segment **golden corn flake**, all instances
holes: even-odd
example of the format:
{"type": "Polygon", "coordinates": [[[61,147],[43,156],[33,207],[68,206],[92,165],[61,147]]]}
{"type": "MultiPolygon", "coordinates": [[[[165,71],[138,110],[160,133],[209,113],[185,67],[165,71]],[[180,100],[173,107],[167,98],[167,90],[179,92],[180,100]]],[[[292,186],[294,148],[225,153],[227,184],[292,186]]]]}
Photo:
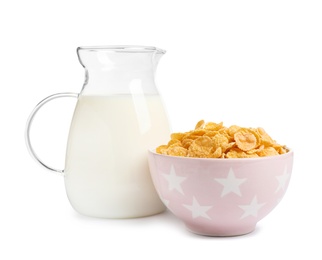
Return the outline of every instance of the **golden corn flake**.
{"type": "Polygon", "coordinates": [[[239,149],[240,148],[234,148],[232,149],[227,153],[225,158],[252,158],[259,157],[259,155],[255,153],[250,154],[245,152],[244,151],[239,149]]]}
{"type": "Polygon", "coordinates": [[[234,137],[236,144],[238,148],[244,151],[248,151],[253,149],[257,147],[259,144],[259,139],[256,135],[255,132],[250,129],[242,128],[235,132],[234,137]]]}
{"type": "Polygon", "coordinates": [[[258,155],[263,157],[266,156],[271,156],[280,154],[277,152],[279,151],[277,151],[272,147],[268,147],[266,148],[265,148],[262,150],[258,152],[258,155]]]}
{"type": "Polygon", "coordinates": [[[213,147],[212,140],[210,137],[206,136],[201,136],[199,137],[193,141],[188,149],[188,153],[189,157],[195,157],[204,158],[208,158],[211,154],[213,151],[213,147]]]}
{"type": "Polygon", "coordinates": [[[272,156],[287,153],[288,151],[285,145],[280,145],[267,134],[263,128],[247,128],[233,125],[228,128],[224,126],[222,122],[218,123],[208,122],[206,124],[204,120],[200,120],[196,125],[194,130],[182,133],[171,133],[171,138],[167,145],[160,145],[156,150],[157,153],[167,155],[187,157],[210,158],[254,158],[259,157],[272,156]]]}
{"type": "Polygon", "coordinates": [[[184,148],[180,146],[172,146],[174,147],[170,147],[167,151],[167,155],[178,156],[183,156],[183,157],[187,156],[188,152],[187,149],[184,148]]]}
{"type": "Polygon", "coordinates": [[[203,121],[205,120],[201,120],[196,124],[195,129],[196,130],[200,128],[203,128],[205,122],[203,121]]]}

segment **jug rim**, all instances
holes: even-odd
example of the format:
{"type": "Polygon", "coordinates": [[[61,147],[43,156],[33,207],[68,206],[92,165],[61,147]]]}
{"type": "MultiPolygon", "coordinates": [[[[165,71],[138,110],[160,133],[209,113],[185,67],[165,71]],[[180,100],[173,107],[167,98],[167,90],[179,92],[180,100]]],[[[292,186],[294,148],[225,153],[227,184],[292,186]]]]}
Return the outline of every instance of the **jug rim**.
{"type": "Polygon", "coordinates": [[[133,45],[105,45],[99,46],[81,46],[77,48],[77,51],[83,51],[81,50],[88,51],[103,51],[120,52],[127,53],[125,52],[132,53],[138,53],[155,52],[159,54],[164,54],[167,52],[164,50],[153,46],[133,45]]]}

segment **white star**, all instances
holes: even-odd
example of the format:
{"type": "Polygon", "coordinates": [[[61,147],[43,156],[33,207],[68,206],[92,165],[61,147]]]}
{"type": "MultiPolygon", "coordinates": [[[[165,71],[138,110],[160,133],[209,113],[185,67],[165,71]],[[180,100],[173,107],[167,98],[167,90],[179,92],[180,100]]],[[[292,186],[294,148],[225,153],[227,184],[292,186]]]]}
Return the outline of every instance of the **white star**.
{"type": "Polygon", "coordinates": [[[289,181],[290,175],[291,174],[287,173],[287,167],[286,165],[284,171],[283,175],[277,176],[276,177],[279,183],[279,185],[276,190],[275,193],[277,193],[281,188],[284,192],[288,179],[289,181]]]}
{"type": "Polygon", "coordinates": [[[230,169],[227,178],[215,178],[215,180],[224,186],[221,196],[222,197],[232,192],[240,196],[241,196],[241,192],[240,191],[239,186],[246,181],[246,179],[242,179],[236,178],[232,169],[231,167],[230,169]]]}
{"type": "Polygon", "coordinates": [[[209,219],[211,219],[207,214],[206,212],[211,208],[213,207],[211,206],[201,206],[198,202],[194,196],[193,199],[192,205],[182,205],[186,208],[189,209],[192,213],[193,220],[194,219],[198,217],[201,217],[209,219]]]}
{"type": "Polygon", "coordinates": [[[175,189],[176,190],[182,194],[184,194],[184,193],[181,187],[181,183],[186,180],[186,177],[183,177],[177,176],[174,168],[172,164],[170,171],[170,174],[163,174],[163,175],[167,180],[169,184],[169,190],[171,191],[175,189]]]}
{"type": "Polygon", "coordinates": [[[244,210],[244,214],[239,218],[242,219],[246,217],[251,215],[252,216],[257,217],[257,216],[259,209],[263,207],[266,203],[258,203],[257,198],[255,195],[251,203],[248,205],[239,205],[240,208],[244,210]]]}

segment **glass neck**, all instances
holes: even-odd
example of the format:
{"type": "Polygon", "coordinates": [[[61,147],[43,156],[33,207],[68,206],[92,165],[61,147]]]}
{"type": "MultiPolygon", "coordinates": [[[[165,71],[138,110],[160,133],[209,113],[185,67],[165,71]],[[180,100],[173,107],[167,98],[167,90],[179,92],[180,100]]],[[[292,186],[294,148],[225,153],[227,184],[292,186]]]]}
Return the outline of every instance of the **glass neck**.
{"type": "Polygon", "coordinates": [[[131,94],[136,91],[147,94],[156,94],[157,90],[155,86],[154,77],[156,67],[160,58],[164,54],[160,50],[153,47],[141,47],[135,46],[118,48],[114,46],[115,47],[82,47],[78,48],[78,57],[86,72],[86,79],[82,90],[82,94],[116,95],[121,94],[131,94]]]}

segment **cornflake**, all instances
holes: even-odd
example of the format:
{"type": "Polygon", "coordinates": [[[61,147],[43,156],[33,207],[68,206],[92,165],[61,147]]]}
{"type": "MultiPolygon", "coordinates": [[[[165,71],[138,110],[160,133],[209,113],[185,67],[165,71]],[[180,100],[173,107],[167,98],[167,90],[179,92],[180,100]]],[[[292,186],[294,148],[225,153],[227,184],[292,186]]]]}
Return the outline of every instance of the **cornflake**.
{"type": "Polygon", "coordinates": [[[263,128],[247,128],[234,125],[229,127],[225,127],[222,122],[218,123],[211,122],[205,123],[205,120],[200,120],[196,125],[194,130],[182,133],[171,133],[171,140],[165,145],[161,145],[156,148],[156,152],[160,154],[186,157],[209,158],[251,158],[271,156],[287,153],[288,151],[285,145],[280,145],[267,134],[263,128]]]}

